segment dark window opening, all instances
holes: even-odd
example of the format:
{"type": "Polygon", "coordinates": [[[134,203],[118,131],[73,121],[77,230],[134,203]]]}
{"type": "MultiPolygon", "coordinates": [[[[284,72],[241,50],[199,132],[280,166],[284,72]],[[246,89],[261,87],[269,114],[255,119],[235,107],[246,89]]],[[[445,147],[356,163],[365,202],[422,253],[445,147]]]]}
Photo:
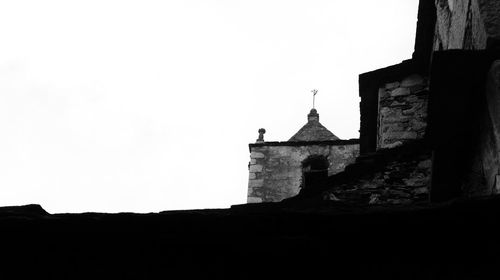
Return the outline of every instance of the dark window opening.
{"type": "Polygon", "coordinates": [[[305,190],[311,190],[316,189],[320,187],[325,184],[328,177],[328,172],[329,162],[326,156],[319,155],[310,156],[302,162],[302,188],[305,190]]]}

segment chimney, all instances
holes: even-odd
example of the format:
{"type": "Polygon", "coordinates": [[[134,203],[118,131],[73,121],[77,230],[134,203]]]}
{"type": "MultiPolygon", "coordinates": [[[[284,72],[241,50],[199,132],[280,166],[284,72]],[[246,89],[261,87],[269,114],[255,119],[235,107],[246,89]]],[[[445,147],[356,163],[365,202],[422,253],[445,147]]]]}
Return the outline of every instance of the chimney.
{"type": "Polygon", "coordinates": [[[259,135],[257,141],[256,139],[256,143],[263,143],[264,141],[264,135],[266,131],[264,128],[260,128],[258,131],[259,135]]]}

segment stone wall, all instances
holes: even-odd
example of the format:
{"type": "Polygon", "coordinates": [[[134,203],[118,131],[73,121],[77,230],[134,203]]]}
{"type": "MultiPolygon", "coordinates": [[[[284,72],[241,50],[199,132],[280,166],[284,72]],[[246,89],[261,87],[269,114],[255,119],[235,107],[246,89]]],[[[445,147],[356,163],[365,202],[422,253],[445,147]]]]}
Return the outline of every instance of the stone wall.
{"type": "Polygon", "coordinates": [[[429,188],[432,164],[430,151],[418,153],[410,158],[405,158],[392,161],[376,172],[368,176],[361,176],[354,181],[349,182],[337,185],[323,194],[323,199],[328,200],[336,200],[359,204],[374,204],[378,205],[391,204],[407,204],[419,202],[427,202],[429,199],[429,188]]]}
{"type": "Polygon", "coordinates": [[[482,196],[500,193],[500,149],[499,145],[500,141],[500,60],[496,60],[492,65],[488,74],[486,89],[485,91],[486,105],[481,111],[482,112],[479,123],[479,133],[476,144],[471,147],[474,156],[466,177],[462,186],[462,193],[467,197],[482,196]]]}
{"type": "Polygon", "coordinates": [[[400,145],[408,140],[421,139],[424,135],[426,126],[428,89],[428,80],[420,75],[414,74],[401,80],[385,84],[385,86],[379,89],[379,109],[378,124],[377,149],[386,148],[392,148],[400,145]]]}
{"type": "Polygon", "coordinates": [[[436,12],[437,18],[435,31],[434,50],[439,50],[462,49],[471,50],[486,49],[488,38],[494,39],[500,35],[498,28],[498,21],[496,24],[494,19],[499,17],[498,12],[499,5],[497,0],[436,0],[436,12]]]}
{"type": "Polygon", "coordinates": [[[321,155],[326,156],[330,164],[328,170],[328,175],[332,175],[344,170],[345,166],[353,162],[359,153],[359,145],[357,140],[337,140],[333,141],[303,142],[267,142],[259,144],[250,144],[249,182],[248,189],[248,203],[279,201],[297,195],[300,190],[302,178],[302,162],[312,155],[321,155]]]}
{"type": "Polygon", "coordinates": [[[433,163],[431,197],[431,202],[440,202],[460,197],[482,195],[490,193],[497,170],[493,170],[496,155],[494,151],[498,141],[495,135],[500,115],[498,109],[500,92],[497,88],[499,83],[492,78],[494,72],[488,73],[494,60],[500,59],[500,53],[493,51],[470,51],[454,50],[434,53],[432,62],[429,99],[429,113],[428,126],[426,130],[426,139],[433,149],[433,163]],[[490,182],[487,187],[482,186],[486,176],[490,182]]]}
{"type": "Polygon", "coordinates": [[[486,119],[482,129],[485,133],[485,144],[482,153],[484,160],[485,180],[491,193],[500,193],[500,59],[493,62],[488,74],[486,89],[486,100],[488,109],[484,110],[486,119]]]}

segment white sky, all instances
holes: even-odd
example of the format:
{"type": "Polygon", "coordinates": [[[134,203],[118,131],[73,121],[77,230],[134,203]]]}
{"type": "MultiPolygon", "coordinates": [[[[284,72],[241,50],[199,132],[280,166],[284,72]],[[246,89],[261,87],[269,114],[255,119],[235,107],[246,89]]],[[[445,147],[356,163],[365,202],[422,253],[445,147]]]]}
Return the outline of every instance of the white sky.
{"type": "Polygon", "coordinates": [[[418,0],[360,0],[356,1],[322,0],[255,0],[89,1],[5,1],[0,1],[0,205],[41,204],[48,212],[154,212],[163,210],[197,208],[218,208],[246,202],[249,156],[247,144],[256,141],[258,128],[265,127],[267,141],[287,141],[306,121],[306,116],[311,107],[311,88],[319,89],[316,102],[321,122],[341,139],[358,138],[359,123],[358,74],[395,64],[411,57],[413,50],[418,0]]]}

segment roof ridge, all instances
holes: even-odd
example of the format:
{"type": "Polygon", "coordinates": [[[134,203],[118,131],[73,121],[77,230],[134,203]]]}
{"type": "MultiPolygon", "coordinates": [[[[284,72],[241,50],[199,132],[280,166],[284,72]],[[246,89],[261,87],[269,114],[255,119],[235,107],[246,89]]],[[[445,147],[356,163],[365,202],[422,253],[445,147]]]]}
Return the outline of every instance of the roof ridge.
{"type": "Polygon", "coordinates": [[[337,140],[341,140],[318,121],[320,120],[309,120],[305,125],[300,128],[298,132],[293,135],[288,141],[314,141],[337,140]]]}

